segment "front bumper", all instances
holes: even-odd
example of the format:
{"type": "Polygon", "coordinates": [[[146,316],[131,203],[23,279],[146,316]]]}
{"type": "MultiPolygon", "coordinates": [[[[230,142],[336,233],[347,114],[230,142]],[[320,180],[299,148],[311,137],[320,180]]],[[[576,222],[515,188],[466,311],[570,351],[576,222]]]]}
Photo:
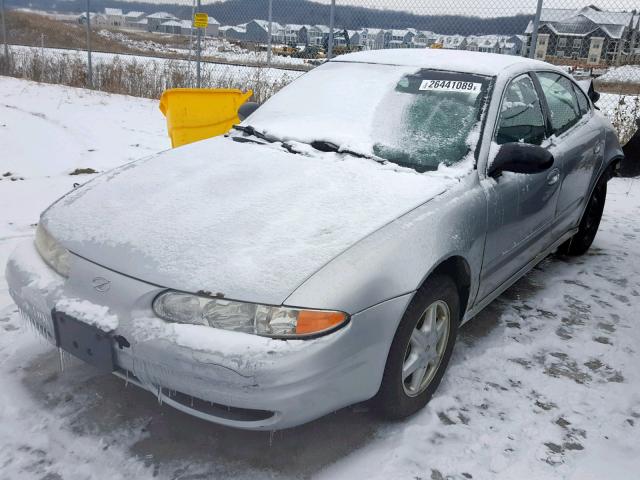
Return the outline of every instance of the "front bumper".
{"type": "Polygon", "coordinates": [[[7,263],[6,276],[10,293],[23,315],[40,334],[55,344],[51,312],[63,299],[81,300],[109,308],[109,314],[117,316],[118,326],[111,334],[124,338],[130,346],[114,346],[117,374],[150,391],[162,401],[182,411],[219,424],[254,430],[275,430],[299,425],[351,404],[371,398],[379,388],[389,348],[399,321],[410,299],[410,294],[390,300],[352,316],[349,324],[334,333],[311,340],[280,340],[192,325],[172,324],[157,318],[150,309],[153,298],[164,289],[117,273],[76,256],[72,256],[70,279],[65,280],[50,269],[42,260],[30,241],[17,247],[7,263]],[[97,278],[110,282],[108,291],[99,291],[92,286],[97,278]]]}

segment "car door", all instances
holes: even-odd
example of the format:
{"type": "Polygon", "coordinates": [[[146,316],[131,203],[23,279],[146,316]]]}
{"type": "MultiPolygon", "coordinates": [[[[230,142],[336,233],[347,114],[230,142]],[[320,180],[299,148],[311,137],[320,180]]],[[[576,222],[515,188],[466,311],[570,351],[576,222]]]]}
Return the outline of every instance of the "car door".
{"type": "MultiPolygon", "coordinates": [[[[504,172],[497,178],[484,182],[488,203],[488,225],[479,293],[480,300],[489,295],[517,273],[550,243],[549,233],[555,218],[561,175],[559,168],[555,165],[547,171],[534,174],[519,174],[504,172]]],[[[544,147],[548,145],[548,122],[540,96],[541,92],[530,75],[524,74],[513,79],[505,89],[490,155],[495,155],[500,145],[512,142],[520,142],[544,147]]]]}
{"type": "Polygon", "coordinates": [[[603,159],[603,133],[592,113],[589,102],[580,88],[570,79],[558,73],[552,72],[536,72],[536,76],[539,81],[549,113],[552,135],[549,150],[554,156],[556,165],[561,169],[562,182],[559,194],[557,207],[558,227],[565,230],[579,220],[593,176],[603,159]]]}

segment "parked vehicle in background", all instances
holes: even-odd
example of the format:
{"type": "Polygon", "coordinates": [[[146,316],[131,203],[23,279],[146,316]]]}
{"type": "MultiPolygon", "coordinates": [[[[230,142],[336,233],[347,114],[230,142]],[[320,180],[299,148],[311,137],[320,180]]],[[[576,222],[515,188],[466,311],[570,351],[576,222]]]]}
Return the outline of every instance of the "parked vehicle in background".
{"type": "Polygon", "coordinates": [[[249,115],[230,135],[202,141],[134,162],[104,174],[62,197],[42,214],[35,240],[20,245],[8,262],[6,276],[13,299],[28,319],[53,343],[105,371],[112,372],[154,393],[169,405],[207,420],[240,428],[273,430],[301,424],[353,403],[369,400],[388,418],[406,417],[422,408],[436,392],[452,353],[458,329],[554,249],[573,256],[585,253],[594,240],[605,203],[607,183],[623,155],[615,133],[575,81],[553,65],[520,57],[434,49],[368,51],[341,56],[302,76],[249,115]]]}

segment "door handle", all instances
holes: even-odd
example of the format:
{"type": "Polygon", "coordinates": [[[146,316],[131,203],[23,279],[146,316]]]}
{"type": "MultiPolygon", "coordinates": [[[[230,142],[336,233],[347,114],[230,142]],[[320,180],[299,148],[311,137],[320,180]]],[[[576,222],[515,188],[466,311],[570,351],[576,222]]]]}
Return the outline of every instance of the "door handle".
{"type": "Polygon", "coordinates": [[[553,185],[555,184],[559,181],[560,177],[560,173],[559,169],[555,168],[551,170],[547,176],[547,184],[549,185],[553,185]]]}

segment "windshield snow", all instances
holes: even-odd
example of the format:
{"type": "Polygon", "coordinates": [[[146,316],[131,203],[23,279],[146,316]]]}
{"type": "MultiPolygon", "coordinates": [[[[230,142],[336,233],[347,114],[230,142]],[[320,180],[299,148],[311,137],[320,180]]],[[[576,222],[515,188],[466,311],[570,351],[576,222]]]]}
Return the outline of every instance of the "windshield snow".
{"type": "Polygon", "coordinates": [[[335,144],[342,150],[378,158],[422,172],[436,169],[442,164],[449,166],[460,161],[476,147],[471,132],[480,121],[491,78],[479,75],[386,65],[351,63],[329,63],[310,72],[270,99],[244,123],[261,132],[281,140],[309,143],[321,141],[335,144]]]}

